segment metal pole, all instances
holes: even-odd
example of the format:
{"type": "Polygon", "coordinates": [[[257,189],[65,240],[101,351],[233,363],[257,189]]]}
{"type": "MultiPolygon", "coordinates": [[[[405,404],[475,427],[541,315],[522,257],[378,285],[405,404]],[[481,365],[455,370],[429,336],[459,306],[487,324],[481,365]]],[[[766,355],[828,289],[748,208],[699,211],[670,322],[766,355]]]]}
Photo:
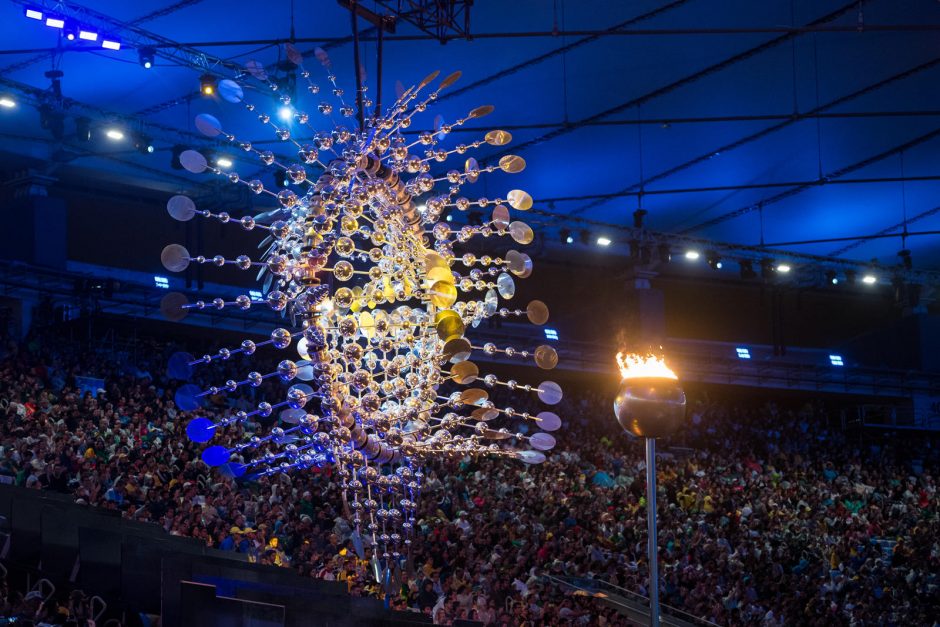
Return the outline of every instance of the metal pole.
{"type": "Polygon", "coordinates": [[[360,132],[364,132],[365,128],[363,104],[362,79],[360,68],[360,62],[358,18],[355,8],[355,2],[353,2],[350,13],[352,22],[354,60],[354,70],[356,82],[356,92],[357,114],[360,132]]]}
{"type": "Polygon", "coordinates": [[[655,438],[646,438],[646,470],[647,492],[648,538],[649,586],[650,612],[650,627],[660,627],[660,615],[658,577],[658,557],[656,515],[657,511],[656,500],[656,473],[655,450],[655,438]]]}

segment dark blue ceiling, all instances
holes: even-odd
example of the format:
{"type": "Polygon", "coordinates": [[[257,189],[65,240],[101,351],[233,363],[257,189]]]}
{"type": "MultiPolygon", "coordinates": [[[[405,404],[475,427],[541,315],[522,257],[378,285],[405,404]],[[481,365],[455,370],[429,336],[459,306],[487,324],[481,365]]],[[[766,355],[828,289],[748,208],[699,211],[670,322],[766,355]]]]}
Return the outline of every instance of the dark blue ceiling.
{"type": "MultiPolygon", "coordinates": [[[[858,180],[940,177],[940,37],[930,25],[940,26],[940,4],[933,0],[871,0],[860,3],[865,30],[858,32],[859,3],[836,0],[623,1],[611,0],[477,0],[472,7],[472,33],[603,30],[660,9],[657,14],[630,27],[659,34],[601,36],[553,55],[587,36],[478,38],[471,41],[395,40],[385,42],[383,90],[393,95],[396,79],[410,86],[432,70],[464,72],[450,95],[414,125],[429,129],[436,113],[450,121],[482,103],[496,105],[496,112],[481,122],[510,129],[529,167],[519,176],[493,175],[476,186],[481,196],[493,197],[519,186],[532,193],[540,210],[611,224],[631,224],[641,180],[649,227],[746,244],[787,241],[863,235],[899,227],[906,215],[911,231],[939,230],[940,179],[850,183],[858,180]],[[805,26],[826,18],[818,32],[787,33],[773,29],[805,26]],[[713,28],[722,34],[671,34],[662,31],[713,28]],[[883,28],[916,24],[921,30],[883,28]]],[[[140,67],[135,49],[116,51],[5,54],[0,57],[0,77],[39,88],[50,85],[43,73],[54,66],[64,71],[63,93],[73,100],[126,117],[165,103],[161,111],[142,116],[145,122],[192,131],[195,114],[211,112],[236,136],[258,142],[273,139],[244,108],[211,98],[186,99],[198,88],[198,70],[161,60],[150,71],[140,67]]],[[[291,3],[232,0],[88,1],[86,6],[128,23],[170,6],[182,5],[167,15],[138,22],[139,27],[177,42],[201,42],[287,38],[291,31],[291,3]]],[[[187,141],[164,131],[154,134],[159,151],[149,156],[109,146],[95,147],[112,154],[79,158],[61,168],[166,189],[184,189],[201,178],[169,168],[168,146],[187,141]]],[[[0,151],[45,160],[52,150],[33,107],[0,110],[0,151]]],[[[350,14],[334,1],[297,2],[294,19],[296,37],[326,40],[350,35],[350,14]]],[[[59,32],[24,18],[19,3],[0,4],[6,50],[57,46],[59,32]]],[[[848,245],[847,258],[895,263],[899,237],[854,245],[850,242],[790,247],[809,254],[833,254],[848,245]]],[[[276,46],[248,45],[204,47],[208,53],[240,63],[253,58],[271,65],[284,53],[276,46]]],[[[327,48],[346,93],[353,94],[352,46],[333,42],[327,48]]],[[[938,269],[940,261],[936,235],[909,239],[917,267],[938,269]]],[[[369,39],[361,47],[370,93],[375,91],[375,42],[369,39]]],[[[234,152],[239,173],[255,173],[260,165],[234,152]]],[[[322,85],[322,69],[311,54],[305,64],[322,85]]],[[[397,35],[419,35],[413,26],[400,22],[397,35]]],[[[318,99],[305,98],[297,106],[314,113],[318,99]]],[[[304,42],[297,47],[311,52],[316,44],[304,42]]],[[[459,133],[460,141],[473,140],[474,134],[459,133]]]]}

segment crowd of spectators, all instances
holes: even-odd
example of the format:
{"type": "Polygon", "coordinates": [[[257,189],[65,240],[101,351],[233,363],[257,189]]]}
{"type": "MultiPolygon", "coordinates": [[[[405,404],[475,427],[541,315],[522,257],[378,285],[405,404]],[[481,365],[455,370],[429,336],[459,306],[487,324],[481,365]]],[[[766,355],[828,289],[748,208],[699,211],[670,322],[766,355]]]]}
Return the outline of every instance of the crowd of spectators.
{"type": "MultiPolygon", "coordinates": [[[[437,625],[463,618],[499,625],[622,625],[626,619],[591,595],[573,594],[549,578],[594,578],[643,596],[647,593],[643,447],[615,428],[610,399],[599,391],[570,389],[558,412],[565,422],[547,462],[533,467],[499,459],[465,460],[429,467],[415,537],[407,564],[389,595],[373,581],[368,538],[355,538],[330,470],[242,482],[204,465],[183,432],[187,418],[175,406],[164,363],[173,348],[155,340],[140,340],[130,359],[34,337],[24,343],[6,343],[0,362],[0,481],[71,494],[80,503],[121,510],[126,517],[160,524],[169,533],[198,538],[217,548],[247,553],[252,560],[292,568],[305,576],[345,580],[351,593],[385,596],[392,607],[430,613],[437,625]],[[103,389],[82,392],[76,386],[77,375],[103,378],[103,389]]],[[[940,614],[940,525],[937,490],[938,452],[932,438],[878,437],[844,433],[837,418],[820,403],[783,405],[711,399],[704,393],[692,397],[683,433],[661,444],[659,509],[661,602],[720,625],[932,625],[940,614]]],[[[222,398],[209,400],[208,416],[232,411],[222,398]]],[[[271,382],[252,394],[282,394],[271,382]]],[[[231,427],[225,438],[241,438],[231,427]]],[[[216,370],[213,381],[229,378],[216,370]]]]}

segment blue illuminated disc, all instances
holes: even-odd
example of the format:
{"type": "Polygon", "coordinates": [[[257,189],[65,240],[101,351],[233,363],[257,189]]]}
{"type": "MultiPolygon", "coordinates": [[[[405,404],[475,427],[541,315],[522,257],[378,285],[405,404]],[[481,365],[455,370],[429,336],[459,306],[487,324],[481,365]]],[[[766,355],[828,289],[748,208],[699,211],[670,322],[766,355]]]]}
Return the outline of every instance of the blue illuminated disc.
{"type": "Polygon", "coordinates": [[[204,450],[202,454],[202,459],[207,465],[215,467],[226,463],[229,461],[230,457],[229,451],[223,446],[213,446],[204,450]]]}
{"type": "Polygon", "coordinates": [[[213,436],[215,431],[214,424],[208,418],[198,417],[190,421],[186,428],[187,437],[192,441],[198,443],[208,442],[213,436]]]}
{"type": "Polygon", "coordinates": [[[185,381],[190,379],[193,372],[193,367],[189,364],[194,360],[193,356],[188,353],[182,352],[177,352],[172,355],[168,361],[167,366],[167,374],[169,378],[181,380],[185,381]]]}
{"type": "Polygon", "coordinates": [[[239,478],[244,476],[247,468],[242,464],[235,462],[230,462],[222,465],[220,471],[223,475],[235,478],[239,478]]]}
{"type": "Polygon", "coordinates": [[[196,409],[200,406],[199,395],[201,391],[199,387],[193,384],[187,384],[180,387],[176,392],[174,398],[176,404],[182,411],[192,411],[196,409]]]}

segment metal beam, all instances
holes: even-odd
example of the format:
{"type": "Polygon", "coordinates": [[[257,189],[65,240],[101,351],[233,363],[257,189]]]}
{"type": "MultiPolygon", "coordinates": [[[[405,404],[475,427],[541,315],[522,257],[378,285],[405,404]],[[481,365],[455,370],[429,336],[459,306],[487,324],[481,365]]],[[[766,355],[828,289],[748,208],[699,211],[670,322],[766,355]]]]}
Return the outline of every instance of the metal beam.
{"type": "MultiPolygon", "coordinates": [[[[504,155],[519,152],[526,148],[558,138],[592,122],[640,105],[670,93],[682,87],[698,81],[710,75],[743,61],[754,57],[798,36],[801,33],[786,33],[768,41],[710,65],[694,73],[685,76],[661,87],[555,130],[498,152],[486,159],[487,164],[494,162],[504,155]]],[[[811,22],[807,26],[823,25],[859,7],[865,0],[851,2],[834,11],[811,22]]]]}

